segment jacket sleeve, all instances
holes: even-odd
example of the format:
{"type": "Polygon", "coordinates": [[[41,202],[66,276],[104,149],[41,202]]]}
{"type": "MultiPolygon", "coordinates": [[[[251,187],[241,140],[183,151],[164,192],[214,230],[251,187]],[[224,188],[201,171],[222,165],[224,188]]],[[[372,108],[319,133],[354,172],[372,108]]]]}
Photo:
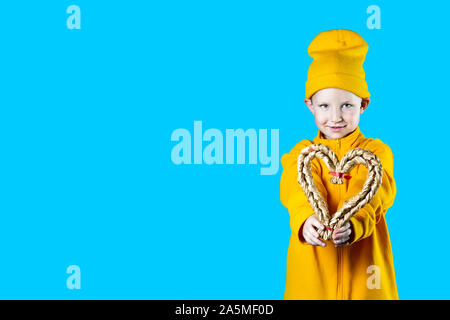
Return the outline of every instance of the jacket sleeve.
{"type": "MultiPolygon", "coordinates": [[[[283,170],[280,183],[280,201],[288,210],[290,217],[290,226],[293,233],[297,235],[297,239],[302,243],[306,243],[300,232],[303,224],[308,217],[314,214],[314,211],[310,205],[303,190],[298,182],[298,175],[297,166],[298,156],[305,147],[311,144],[311,142],[307,143],[302,141],[293,148],[290,153],[284,154],[281,159],[283,170]]],[[[311,169],[315,183],[325,202],[327,198],[327,192],[321,180],[321,169],[314,159],[311,163],[311,169]]]]}
{"type": "MultiPolygon", "coordinates": [[[[383,169],[382,183],[371,201],[362,208],[350,220],[353,226],[354,234],[353,243],[366,238],[372,235],[376,225],[384,216],[386,212],[393,204],[396,193],[396,186],[393,174],[393,155],[390,148],[378,139],[374,140],[378,142],[371,148],[368,146],[367,148],[377,155],[382,165],[383,169]]],[[[348,191],[355,195],[360,192],[367,178],[367,170],[363,171],[359,169],[360,174],[349,180],[349,187],[348,191]],[[361,171],[366,174],[362,176],[361,171]]]]}

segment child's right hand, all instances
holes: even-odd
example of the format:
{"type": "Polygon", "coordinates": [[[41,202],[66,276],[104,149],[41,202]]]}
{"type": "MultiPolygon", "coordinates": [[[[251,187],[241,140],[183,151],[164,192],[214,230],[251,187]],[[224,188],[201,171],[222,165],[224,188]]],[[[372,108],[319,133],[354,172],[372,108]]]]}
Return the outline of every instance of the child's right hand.
{"type": "Polygon", "coordinates": [[[324,247],[326,246],[325,242],[324,242],[319,239],[319,235],[317,231],[318,230],[322,230],[325,228],[324,227],[316,217],[315,215],[311,215],[304,223],[302,233],[303,237],[307,243],[317,246],[318,245],[324,247]]]}

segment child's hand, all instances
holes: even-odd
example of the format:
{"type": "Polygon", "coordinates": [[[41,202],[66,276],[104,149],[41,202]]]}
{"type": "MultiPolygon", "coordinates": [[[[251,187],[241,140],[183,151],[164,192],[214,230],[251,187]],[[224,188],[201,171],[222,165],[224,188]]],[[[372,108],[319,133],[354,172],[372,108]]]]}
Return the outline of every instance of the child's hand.
{"type": "Polygon", "coordinates": [[[333,241],[335,245],[335,247],[343,247],[348,245],[351,243],[352,237],[354,233],[352,229],[352,226],[350,222],[346,222],[341,228],[337,229],[334,230],[333,235],[333,241]]]}
{"type": "Polygon", "coordinates": [[[305,222],[303,226],[303,230],[302,233],[303,237],[307,243],[308,243],[315,246],[319,245],[325,248],[326,244],[324,242],[319,239],[319,235],[317,231],[317,229],[323,230],[325,228],[324,227],[316,217],[315,215],[311,215],[305,222]]]}

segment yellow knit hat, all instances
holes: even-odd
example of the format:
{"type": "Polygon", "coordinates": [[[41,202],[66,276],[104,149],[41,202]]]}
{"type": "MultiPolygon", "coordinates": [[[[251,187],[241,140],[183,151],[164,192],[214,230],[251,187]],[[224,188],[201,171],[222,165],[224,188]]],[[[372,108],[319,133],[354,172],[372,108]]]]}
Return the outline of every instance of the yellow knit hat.
{"type": "Polygon", "coordinates": [[[305,94],[306,98],[310,99],[313,94],[317,91],[326,88],[337,88],[346,90],[352,92],[362,98],[366,98],[370,97],[367,84],[365,80],[365,72],[363,68],[364,59],[368,50],[368,45],[362,37],[357,33],[353,31],[344,29],[336,29],[322,32],[316,36],[309,46],[308,53],[313,59],[308,71],[305,94]]]}

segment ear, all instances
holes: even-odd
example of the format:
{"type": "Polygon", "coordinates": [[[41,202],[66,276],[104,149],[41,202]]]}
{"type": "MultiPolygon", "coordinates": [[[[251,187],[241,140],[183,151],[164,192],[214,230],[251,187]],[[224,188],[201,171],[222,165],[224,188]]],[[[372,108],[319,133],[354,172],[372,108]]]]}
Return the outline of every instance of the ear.
{"type": "Polygon", "coordinates": [[[370,98],[365,98],[361,100],[360,114],[361,114],[365,111],[368,106],[370,102],[370,98]]]}
{"type": "Polygon", "coordinates": [[[311,112],[312,113],[314,114],[314,107],[311,100],[306,98],[305,97],[304,101],[308,108],[311,112]]]}

